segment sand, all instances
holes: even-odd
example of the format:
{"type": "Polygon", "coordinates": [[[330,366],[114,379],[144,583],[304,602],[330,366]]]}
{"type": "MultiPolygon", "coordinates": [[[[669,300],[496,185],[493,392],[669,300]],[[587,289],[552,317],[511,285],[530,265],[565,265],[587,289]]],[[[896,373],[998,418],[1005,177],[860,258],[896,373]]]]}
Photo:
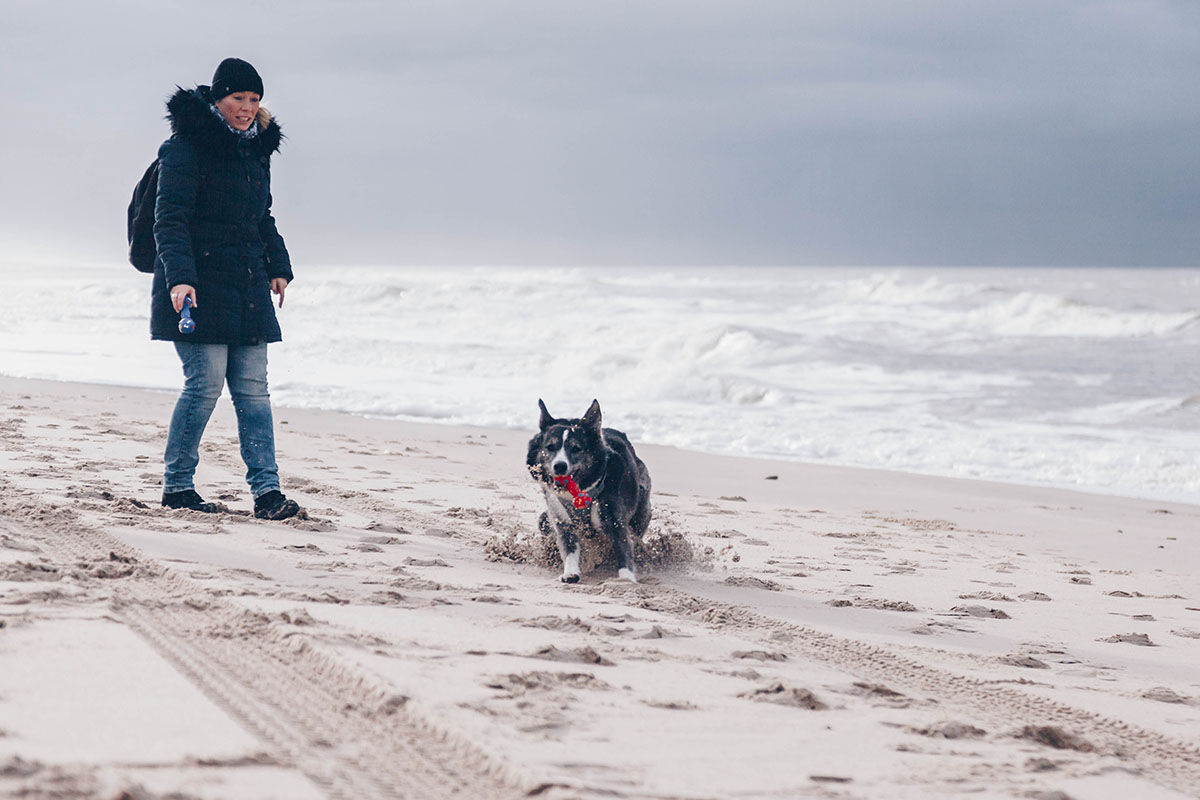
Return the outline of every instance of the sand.
{"type": "Polygon", "coordinates": [[[39,798],[643,798],[941,797],[1168,798],[1200,796],[1200,507],[975,481],[712,456],[638,445],[655,481],[654,517],[638,585],[618,580],[592,540],[592,567],[578,586],[558,583],[552,549],[536,529],[541,494],[523,469],[527,432],[429,426],[277,408],[278,449],[285,491],[303,504],[308,518],[278,524],[251,518],[231,408],[223,399],[206,437],[197,487],[232,510],[215,516],[159,508],[162,445],[173,395],[110,387],[0,378],[0,796],[39,798]]]}

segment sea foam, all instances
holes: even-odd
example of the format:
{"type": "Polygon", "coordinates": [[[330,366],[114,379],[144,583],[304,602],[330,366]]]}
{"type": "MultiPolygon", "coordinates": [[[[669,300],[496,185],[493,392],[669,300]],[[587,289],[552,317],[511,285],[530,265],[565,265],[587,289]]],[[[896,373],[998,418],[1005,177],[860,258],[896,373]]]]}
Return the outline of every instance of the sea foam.
{"type": "MultiPolygon", "coordinates": [[[[1200,269],[914,269],[724,268],[685,269],[351,268],[301,269],[280,315],[286,342],[271,349],[272,396],[277,404],[427,421],[532,429],[539,397],[559,416],[577,415],[599,397],[608,421],[637,440],[708,451],[1063,486],[1095,491],[1200,502],[1200,269]]],[[[176,390],[179,366],[170,345],[148,342],[148,278],[125,268],[6,270],[0,299],[0,373],[176,390]]]]}

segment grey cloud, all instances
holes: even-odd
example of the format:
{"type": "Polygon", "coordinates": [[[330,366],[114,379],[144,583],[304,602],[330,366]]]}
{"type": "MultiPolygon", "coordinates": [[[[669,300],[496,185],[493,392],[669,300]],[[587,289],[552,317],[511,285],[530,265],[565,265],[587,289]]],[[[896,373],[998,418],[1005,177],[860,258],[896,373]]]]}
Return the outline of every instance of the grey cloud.
{"type": "Polygon", "coordinates": [[[197,13],[185,4],[60,2],[9,5],[0,39],[0,110],[7,122],[0,157],[6,180],[0,194],[0,234],[10,247],[45,248],[111,260],[121,258],[120,220],[131,186],[165,132],[160,101],[175,83],[205,82],[219,58],[237,53],[263,70],[268,100],[291,136],[274,174],[279,218],[299,262],[478,263],[1194,264],[1200,236],[1191,210],[1200,206],[1193,81],[1200,63],[1200,8],[1182,2],[842,3],[299,2],[249,6],[216,0],[197,13]]]}

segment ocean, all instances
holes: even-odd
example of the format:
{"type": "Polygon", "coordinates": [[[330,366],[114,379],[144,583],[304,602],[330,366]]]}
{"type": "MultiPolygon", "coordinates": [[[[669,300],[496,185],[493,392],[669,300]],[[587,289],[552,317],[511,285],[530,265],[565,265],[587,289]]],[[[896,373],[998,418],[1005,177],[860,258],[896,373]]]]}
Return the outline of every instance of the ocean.
{"type": "MultiPolygon", "coordinates": [[[[301,268],[280,315],[286,341],[271,348],[271,390],[275,404],[418,421],[534,429],[541,397],[556,416],[578,416],[598,397],[607,423],[637,440],[703,451],[1072,488],[1093,492],[1200,503],[1200,269],[1022,268],[301,268]]],[[[171,345],[148,341],[148,277],[122,267],[4,267],[0,275],[0,374],[177,391],[181,376],[171,345]]]]}

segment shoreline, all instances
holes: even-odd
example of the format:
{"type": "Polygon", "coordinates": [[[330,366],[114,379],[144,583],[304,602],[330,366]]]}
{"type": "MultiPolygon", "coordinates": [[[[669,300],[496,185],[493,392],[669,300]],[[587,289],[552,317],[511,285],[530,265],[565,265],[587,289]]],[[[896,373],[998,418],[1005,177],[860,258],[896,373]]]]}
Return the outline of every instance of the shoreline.
{"type": "MultiPolygon", "coordinates": [[[[688,449],[671,445],[635,442],[638,447],[657,448],[697,456],[755,462],[769,471],[769,465],[795,465],[801,468],[842,470],[909,476],[936,480],[959,481],[1009,487],[1072,493],[1090,497],[1103,497],[1141,501],[1166,505],[1200,508],[1200,501],[1195,502],[1157,495],[1124,494],[1102,489],[1092,489],[1035,481],[1021,482],[982,477],[961,476],[842,463],[824,462],[688,449]]],[[[415,426],[417,430],[427,427],[436,430],[493,432],[499,435],[533,436],[532,422],[528,429],[510,428],[387,416],[328,409],[284,405],[273,401],[276,417],[281,412],[300,414],[330,415],[352,419],[415,426]]],[[[53,385],[91,387],[96,389],[123,390],[169,396],[173,402],[178,395],[179,389],[39,378],[16,377],[0,373],[0,390],[10,381],[53,385]]],[[[219,404],[228,406],[228,391],[223,391],[219,404]]],[[[164,417],[164,441],[168,417],[164,417]]]]}
{"type": "Polygon", "coordinates": [[[233,511],[209,516],[158,507],[162,443],[174,393],[0,377],[0,675],[0,793],[112,798],[122,796],[313,800],[329,796],[441,798],[453,787],[463,796],[595,800],[606,798],[823,797],[834,783],[862,796],[1008,798],[1037,792],[1173,800],[1194,795],[1200,780],[1200,677],[1200,507],[965,479],[710,455],[637,444],[654,480],[652,539],[672,546],[631,585],[600,566],[569,587],[538,558],[540,495],[523,468],[527,432],[376,420],[334,412],[276,409],[277,443],[285,492],[307,509],[307,518],[276,524],[250,518],[231,405],[222,399],[202,445],[197,488],[233,511]]]}

